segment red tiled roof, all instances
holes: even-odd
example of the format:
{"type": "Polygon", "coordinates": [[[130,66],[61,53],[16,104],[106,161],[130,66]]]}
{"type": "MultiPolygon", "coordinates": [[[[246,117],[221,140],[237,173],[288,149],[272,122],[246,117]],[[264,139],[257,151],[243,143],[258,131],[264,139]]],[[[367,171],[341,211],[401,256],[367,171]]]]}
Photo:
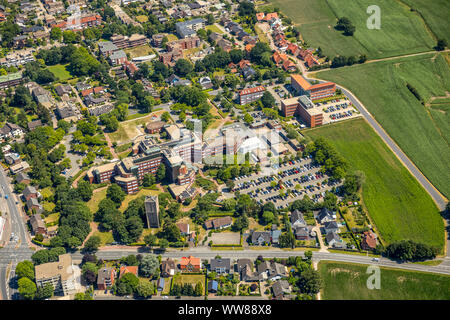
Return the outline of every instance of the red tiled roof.
{"type": "Polygon", "coordinates": [[[128,273],[132,273],[137,276],[138,274],[138,266],[121,266],[120,269],[120,274],[119,278],[121,278],[124,274],[128,273]]]}
{"type": "Polygon", "coordinates": [[[265,91],[265,88],[262,86],[256,86],[258,87],[244,89],[240,91],[239,96],[240,94],[240,96],[254,93],[259,92],[265,91]]]}
{"type": "Polygon", "coordinates": [[[184,267],[190,264],[196,267],[200,268],[200,262],[201,264],[200,258],[196,258],[192,256],[188,256],[190,257],[182,257],[180,261],[180,266],[184,267]]]}
{"type": "Polygon", "coordinates": [[[308,90],[315,90],[324,88],[328,87],[335,86],[335,83],[331,82],[324,82],[326,83],[321,83],[310,86],[308,90]]]}
{"type": "Polygon", "coordinates": [[[256,17],[258,21],[260,21],[264,19],[265,14],[262,12],[258,13],[256,13],[256,17]]]}
{"type": "Polygon", "coordinates": [[[309,90],[311,86],[311,85],[304,77],[299,74],[294,74],[292,75],[291,76],[291,81],[294,81],[299,85],[305,90],[309,90]]]}
{"type": "Polygon", "coordinates": [[[277,12],[272,12],[274,13],[269,13],[265,16],[264,20],[268,21],[272,19],[273,18],[278,18],[278,16],[277,12]]]}
{"type": "Polygon", "coordinates": [[[249,66],[251,64],[249,60],[241,60],[238,64],[241,69],[242,69],[246,66],[249,66]]]}
{"type": "Polygon", "coordinates": [[[94,92],[94,89],[92,88],[88,89],[86,89],[81,91],[81,94],[83,97],[88,95],[94,92]]]}

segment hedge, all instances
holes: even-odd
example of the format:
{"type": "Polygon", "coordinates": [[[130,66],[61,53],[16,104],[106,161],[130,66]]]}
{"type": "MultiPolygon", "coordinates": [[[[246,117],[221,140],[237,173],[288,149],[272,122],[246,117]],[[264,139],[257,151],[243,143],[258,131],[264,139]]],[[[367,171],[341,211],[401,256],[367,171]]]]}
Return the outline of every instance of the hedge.
{"type": "Polygon", "coordinates": [[[32,241],[34,243],[38,245],[39,245],[46,247],[50,247],[50,244],[46,244],[42,242],[38,241],[33,238],[32,241]]]}
{"type": "Polygon", "coordinates": [[[242,244],[212,244],[211,247],[242,247],[242,244]]]}

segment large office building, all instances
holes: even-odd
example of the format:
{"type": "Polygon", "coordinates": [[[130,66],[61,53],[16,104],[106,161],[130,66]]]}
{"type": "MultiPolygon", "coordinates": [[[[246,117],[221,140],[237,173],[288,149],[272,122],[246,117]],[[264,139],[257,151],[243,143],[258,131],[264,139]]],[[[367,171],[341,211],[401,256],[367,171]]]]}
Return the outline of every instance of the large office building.
{"type": "Polygon", "coordinates": [[[66,295],[74,293],[76,289],[75,284],[75,279],[74,272],[72,264],[72,259],[70,254],[64,254],[59,256],[59,261],[42,264],[35,267],[36,284],[39,289],[50,283],[53,286],[55,293],[60,294],[66,295]]]}
{"type": "Polygon", "coordinates": [[[298,115],[312,128],[323,124],[323,112],[318,108],[314,104],[305,94],[301,96],[283,100],[281,102],[281,106],[282,112],[286,118],[287,117],[298,115]]]}
{"type": "Polygon", "coordinates": [[[316,100],[321,99],[335,95],[336,87],[335,83],[329,82],[321,83],[312,85],[302,76],[298,74],[292,74],[291,77],[291,85],[293,89],[301,95],[306,95],[312,100],[316,100]]]}
{"type": "Polygon", "coordinates": [[[147,222],[147,223],[148,228],[158,228],[160,227],[159,216],[159,205],[158,196],[147,196],[144,203],[147,222]]]}

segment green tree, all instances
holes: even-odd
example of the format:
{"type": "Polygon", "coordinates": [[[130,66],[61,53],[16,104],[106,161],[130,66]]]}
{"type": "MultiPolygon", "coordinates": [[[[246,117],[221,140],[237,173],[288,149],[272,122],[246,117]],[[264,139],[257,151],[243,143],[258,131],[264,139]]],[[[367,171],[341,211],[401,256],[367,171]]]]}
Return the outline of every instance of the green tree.
{"type": "Polygon", "coordinates": [[[81,199],[86,202],[90,200],[93,194],[93,188],[91,184],[87,181],[86,181],[82,180],[84,181],[79,181],[77,187],[77,192],[81,199]]]}
{"type": "Polygon", "coordinates": [[[161,115],[161,120],[165,122],[168,122],[170,119],[170,115],[167,111],[165,112],[161,115]]]}
{"type": "Polygon", "coordinates": [[[152,247],[157,244],[157,239],[155,235],[149,234],[145,236],[144,239],[145,244],[151,248],[152,247]]]}
{"type": "Polygon", "coordinates": [[[201,282],[197,282],[197,283],[195,286],[194,292],[195,290],[195,296],[202,296],[203,294],[203,286],[201,282]]]}
{"type": "Polygon", "coordinates": [[[165,179],[166,173],[166,169],[164,164],[162,163],[161,163],[158,168],[156,172],[156,178],[158,182],[160,182],[165,179]]]}
{"type": "Polygon", "coordinates": [[[117,281],[115,285],[115,291],[117,295],[129,295],[133,293],[136,289],[139,283],[139,280],[137,276],[130,272],[125,274],[118,280],[117,281]]]}
{"type": "Polygon", "coordinates": [[[165,250],[169,245],[169,243],[167,239],[160,239],[158,243],[160,248],[160,249],[165,250]]]}
{"type": "Polygon", "coordinates": [[[136,288],[136,294],[137,296],[145,299],[151,297],[154,293],[154,285],[149,281],[142,279],[141,280],[140,278],[139,283],[136,288]]]}
{"type": "Polygon", "coordinates": [[[26,277],[31,280],[34,280],[35,276],[34,266],[32,262],[28,260],[26,260],[19,262],[16,267],[15,272],[15,273],[18,279],[26,277]]]}
{"type": "Polygon", "coordinates": [[[54,293],[54,289],[52,285],[52,284],[47,283],[45,286],[37,288],[36,297],[36,299],[42,300],[47,299],[52,297],[54,293]]]}
{"type": "Polygon", "coordinates": [[[193,70],[193,66],[188,60],[184,59],[178,59],[174,67],[174,70],[176,74],[182,77],[183,77],[189,74],[193,70]]]}
{"type": "Polygon", "coordinates": [[[98,250],[98,249],[101,244],[101,240],[99,236],[92,236],[85,242],[84,246],[84,249],[89,252],[95,251],[98,250]]]}
{"type": "Polygon", "coordinates": [[[299,287],[301,292],[304,293],[312,295],[312,294],[316,294],[320,291],[322,284],[322,279],[321,279],[319,274],[316,270],[312,269],[308,269],[300,274],[300,277],[297,283],[298,287],[299,287]]]}
{"type": "Polygon", "coordinates": [[[37,289],[36,285],[33,281],[26,277],[25,277],[18,279],[18,289],[19,293],[24,299],[31,300],[35,297],[37,289]]]}
{"type": "Polygon", "coordinates": [[[122,188],[116,184],[112,184],[107,188],[107,192],[106,196],[114,202],[115,202],[117,207],[119,207],[125,198],[126,195],[122,188]]]}
{"type": "Polygon", "coordinates": [[[150,254],[149,255],[145,255],[140,262],[139,266],[139,270],[140,274],[144,277],[150,278],[159,273],[159,261],[156,255],[150,254]]]}

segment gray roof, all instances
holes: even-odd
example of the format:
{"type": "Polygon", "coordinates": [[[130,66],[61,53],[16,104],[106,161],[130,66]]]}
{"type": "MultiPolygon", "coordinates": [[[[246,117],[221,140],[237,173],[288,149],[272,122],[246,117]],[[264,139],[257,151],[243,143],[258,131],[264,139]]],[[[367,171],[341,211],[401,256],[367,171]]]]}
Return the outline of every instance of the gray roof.
{"type": "Polygon", "coordinates": [[[335,232],[331,232],[327,234],[326,237],[327,242],[329,243],[334,239],[335,241],[339,241],[340,239],[339,234],[338,236],[335,232]]]}
{"type": "Polygon", "coordinates": [[[272,289],[275,297],[282,295],[286,292],[290,292],[290,286],[288,281],[286,280],[278,280],[272,285],[272,289]]]}
{"type": "Polygon", "coordinates": [[[123,50],[119,50],[114,52],[108,57],[112,60],[124,58],[126,58],[126,55],[124,51],[123,50]]]}
{"type": "Polygon", "coordinates": [[[298,222],[300,224],[306,225],[303,214],[298,210],[294,210],[291,214],[290,219],[291,224],[295,224],[293,223],[298,222]]]}
{"type": "Polygon", "coordinates": [[[252,243],[254,243],[258,242],[258,239],[261,238],[262,238],[264,242],[269,243],[270,243],[270,236],[271,236],[270,232],[266,231],[254,231],[252,234],[252,239],[251,237],[252,243]]]}
{"type": "Polygon", "coordinates": [[[102,53],[110,51],[117,51],[118,49],[118,48],[115,44],[110,41],[100,41],[102,42],[98,42],[99,49],[101,53],[102,53]]]}
{"type": "Polygon", "coordinates": [[[333,215],[332,211],[331,211],[328,209],[324,207],[325,208],[322,208],[317,217],[320,221],[321,221],[326,218],[327,218],[327,217],[332,219],[332,215],[333,215]]]}
{"type": "Polygon", "coordinates": [[[230,259],[228,258],[224,259],[211,259],[210,264],[210,268],[211,270],[215,270],[217,268],[224,268],[227,270],[231,269],[230,268],[230,259]]]}
{"type": "Polygon", "coordinates": [[[26,198],[27,195],[36,194],[37,194],[37,191],[34,186],[28,186],[23,190],[23,194],[26,198]]]}
{"type": "Polygon", "coordinates": [[[98,270],[98,273],[97,284],[104,284],[105,282],[105,280],[112,280],[111,278],[112,268],[108,268],[104,267],[98,270]]]}
{"type": "Polygon", "coordinates": [[[325,229],[338,229],[339,227],[336,221],[328,221],[330,222],[325,222],[324,225],[325,229]]]}
{"type": "Polygon", "coordinates": [[[22,172],[21,172],[16,175],[16,180],[20,183],[24,180],[30,180],[30,178],[26,173],[22,172]]]}

